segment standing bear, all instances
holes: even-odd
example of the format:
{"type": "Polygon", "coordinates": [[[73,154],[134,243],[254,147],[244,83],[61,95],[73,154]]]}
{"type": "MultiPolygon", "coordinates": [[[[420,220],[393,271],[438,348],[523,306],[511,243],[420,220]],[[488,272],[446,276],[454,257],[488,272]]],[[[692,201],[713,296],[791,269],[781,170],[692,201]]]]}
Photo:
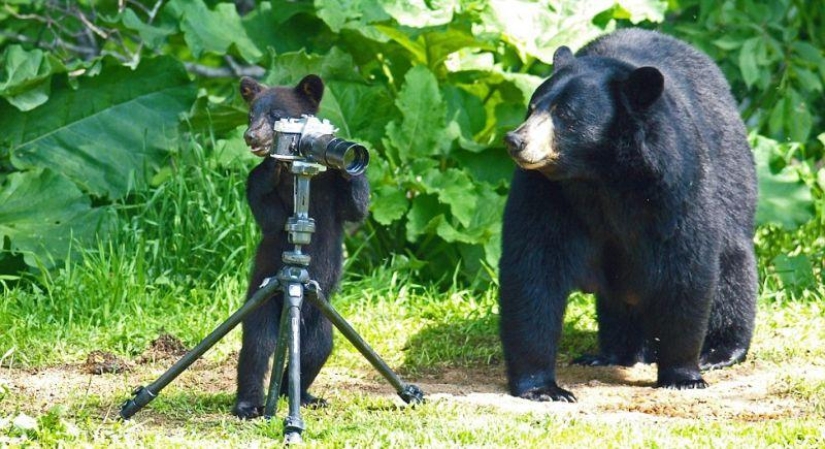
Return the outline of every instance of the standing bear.
{"type": "MultiPolygon", "coordinates": [[[[283,266],[282,253],[291,248],[285,226],[293,211],[294,177],[285,164],[267,155],[273,141],[273,124],[283,118],[300,118],[303,114],[316,115],[325,87],[319,76],[308,75],[294,87],[268,87],[248,78],[242,78],[240,87],[241,95],[249,105],[249,127],[243,135],[252,152],[265,158],[247,177],[247,199],[254,217],[262,232],[262,239],[257,248],[247,299],[255,293],[265,278],[275,276],[283,266]]],[[[343,230],[344,221],[360,222],[367,215],[369,200],[369,187],[365,174],[350,177],[342,170],[328,170],[312,178],[309,214],[315,221],[316,229],[311,244],[302,248],[312,258],[308,270],[311,278],[317,281],[323,293],[328,296],[336,287],[341,275],[343,230]]],[[[264,378],[268,371],[269,360],[275,350],[284,298],[278,293],[243,321],[242,348],[239,355],[237,379],[237,399],[232,413],[241,418],[252,418],[262,415],[264,402],[264,378]]],[[[307,390],[332,351],[332,325],[315,306],[305,302],[301,308],[301,404],[323,405],[324,401],[309,394],[307,390]]],[[[281,393],[286,395],[288,380],[282,383],[281,393]]]]}
{"type": "Polygon", "coordinates": [[[700,370],[723,367],[745,360],[754,327],[757,281],[753,243],[756,184],[754,162],[730,88],[717,66],[705,55],[673,38],[650,31],[630,29],[613,32],[588,44],[574,56],[568,48],[560,47],[554,55],[552,76],[538,87],[531,99],[525,122],[504,137],[511,156],[517,164],[503,218],[503,245],[500,263],[500,330],[511,394],[536,401],[575,401],[574,395],[556,384],[555,364],[567,298],[574,289],[596,294],[599,354],[583,356],[573,362],[588,365],[632,365],[638,362],[657,363],[659,387],[678,389],[706,388],[700,370]]]}

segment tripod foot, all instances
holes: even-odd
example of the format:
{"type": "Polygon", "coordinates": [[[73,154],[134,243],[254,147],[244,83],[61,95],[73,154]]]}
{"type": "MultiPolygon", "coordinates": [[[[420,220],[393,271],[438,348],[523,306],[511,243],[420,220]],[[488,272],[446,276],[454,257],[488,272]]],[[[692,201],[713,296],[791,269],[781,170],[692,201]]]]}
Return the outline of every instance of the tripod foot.
{"type": "Polygon", "coordinates": [[[284,441],[284,445],[302,444],[303,442],[301,434],[297,432],[293,432],[289,433],[285,433],[284,441]]]}
{"type": "Polygon", "coordinates": [[[148,387],[141,386],[135,389],[133,392],[134,397],[125,401],[122,405],[120,413],[120,418],[124,420],[128,420],[138,411],[158,396],[148,387]]]}
{"type": "Polygon", "coordinates": [[[424,393],[418,386],[410,384],[406,384],[401,391],[398,392],[398,394],[406,403],[411,404],[419,404],[424,402],[424,393]]]}
{"type": "Polygon", "coordinates": [[[301,418],[287,416],[284,421],[284,444],[286,445],[302,443],[302,439],[301,434],[305,427],[301,418]]]}

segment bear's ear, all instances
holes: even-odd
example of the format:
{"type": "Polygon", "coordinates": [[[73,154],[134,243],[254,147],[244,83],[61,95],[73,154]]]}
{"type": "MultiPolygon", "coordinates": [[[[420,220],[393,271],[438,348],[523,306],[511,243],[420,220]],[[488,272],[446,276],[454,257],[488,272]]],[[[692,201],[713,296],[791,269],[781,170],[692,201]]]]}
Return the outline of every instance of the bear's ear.
{"type": "Polygon", "coordinates": [[[251,103],[257,94],[264,90],[267,87],[251,78],[247,77],[242,77],[240,84],[240,92],[242,97],[247,103],[251,103]]]}
{"type": "Polygon", "coordinates": [[[306,75],[298,84],[295,89],[299,95],[309,100],[317,106],[319,105],[323,96],[324,88],[323,80],[316,75],[306,75]]]}
{"type": "Polygon", "coordinates": [[[553,72],[557,71],[572,62],[574,58],[572,51],[566,46],[559,46],[555,52],[553,58],[553,72]]]}
{"type": "Polygon", "coordinates": [[[634,109],[641,110],[645,109],[651,105],[662,95],[664,87],[664,78],[661,72],[657,69],[653,67],[641,67],[631,72],[629,76],[623,83],[622,90],[630,104],[634,109]]]}

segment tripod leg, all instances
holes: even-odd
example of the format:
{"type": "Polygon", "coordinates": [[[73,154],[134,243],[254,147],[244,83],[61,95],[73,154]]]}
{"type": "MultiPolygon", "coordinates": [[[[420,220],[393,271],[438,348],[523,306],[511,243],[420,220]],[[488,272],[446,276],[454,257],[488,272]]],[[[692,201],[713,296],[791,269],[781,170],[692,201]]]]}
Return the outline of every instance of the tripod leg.
{"type": "Polygon", "coordinates": [[[195,347],[180,359],[154,382],[146,386],[139,387],[133,392],[134,397],[125,401],[121,408],[120,416],[123,420],[128,419],[150,402],[155,399],[161,390],[170,383],[237,325],[250,313],[266,301],[280,286],[279,281],[274,278],[269,278],[268,282],[264,285],[238,310],[216,328],[195,347]]]}
{"type": "MultiPolygon", "coordinates": [[[[301,443],[301,433],[305,428],[301,416],[301,388],[300,353],[301,349],[300,334],[300,324],[301,320],[300,309],[304,294],[304,289],[302,283],[288,283],[285,294],[285,305],[288,309],[289,331],[289,343],[288,347],[289,357],[289,385],[288,391],[289,413],[285,419],[284,430],[286,443],[301,443]]],[[[277,390],[274,394],[278,394],[277,390]]]]}
{"type": "Polygon", "coordinates": [[[310,303],[319,309],[335,326],[394,388],[399,396],[407,403],[421,403],[424,399],[424,393],[417,386],[404,383],[397,375],[334,308],[325,299],[316,281],[310,281],[306,287],[306,296],[310,303]]]}
{"type": "Polygon", "coordinates": [[[284,367],[288,343],[290,322],[289,319],[289,302],[285,300],[282,312],[279,327],[279,334],[275,348],[268,392],[265,407],[264,418],[268,420],[275,416],[277,409],[277,402],[280,394],[284,371],[284,367]]]}

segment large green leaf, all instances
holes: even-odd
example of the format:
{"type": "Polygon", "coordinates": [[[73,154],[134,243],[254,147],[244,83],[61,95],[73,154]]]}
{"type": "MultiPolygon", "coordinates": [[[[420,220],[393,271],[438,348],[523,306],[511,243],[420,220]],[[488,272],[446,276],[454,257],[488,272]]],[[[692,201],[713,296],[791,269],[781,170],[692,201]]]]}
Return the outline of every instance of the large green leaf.
{"type": "Polygon", "coordinates": [[[65,68],[62,63],[51,55],[37,49],[28,52],[18,45],[8,46],[0,57],[0,95],[21,111],[28,111],[46,102],[50,92],[50,78],[55,73],[64,72],[65,68]]]}
{"type": "Polygon", "coordinates": [[[126,8],[123,12],[121,19],[124,26],[128,29],[134,30],[138,33],[144,44],[153,49],[159,49],[169,36],[177,31],[176,24],[171,21],[161,22],[159,26],[154,26],[143,22],[131,8],[126,8]]]}
{"type": "Polygon", "coordinates": [[[73,242],[79,242],[82,246],[93,242],[96,236],[104,237],[114,219],[112,207],[91,208],[90,199],[77,188],[70,180],[48,169],[11,173],[0,186],[0,236],[0,243],[7,237],[11,243],[11,251],[23,254],[25,262],[31,266],[51,267],[55,261],[64,259],[68,255],[73,242]]]}
{"type": "Polygon", "coordinates": [[[448,24],[453,18],[454,12],[460,8],[460,0],[382,0],[383,9],[397,21],[401,25],[418,28],[448,24]]]}
{"type": "Polygon", "coordinates": [[[296,85],[300,79],[309,74],[316,74],[326,81],[333,80],[363,81],[363,77],[357,73],[356,68],[351,55],[336,47],[332,47],[325,55],[309,54],[302,50],[273,56],[268,73],[263,81],[270,85],[296,85]]]}
{"type": "Polygon", "coordinates": [[[382,185],[375,190],[372,197],[370,206],[372,218],[379,223],[386,226],[403,217],[409,207],[409,201],[402,190],[392,185],[382,185]]]}
{"type": "Polygon", "coordinates": [[[380,141],[388,122],[392,117],[393,103],[389,93],[385,87],[377,85],[367,85],[362,82],[342,81],[333,80],[327,84],[328,88],[322,103],[320,114],[331,121],[339,128],[341,137],[362,140],[366,143],[376,143],[380,141]]]}
{"type": "Polygon", "coordinates": [[[426,65],[432,70],[438,69],[443,62],[453,53],[463,49],[481,48],[491,50],[492,46],[485,42],[480,40],[468,30],[462,30],[454,28],[438,29],[429,29],[423,33],[417,30],[405,29],[389,25],[376,25],[375,28],[410,52],[413,62],[426,65]]]}
{"type": "Polygon", "coordinates": [[[534,57],[550,65],[556,48],[561,45],[566,45],[572,48],[578,48],[604,32],[593,25],[592,20],[595,15],[614,6],[615,0],[602,0],[574,2],[551,2],[547,0],[532,2],[515,2],[503,0],[491,0],[481,14],[482,24],[476,31],[498,34],[517,49],[522,61],[534,57]]]}
{"type": "Polygon", "coordinates": [[[811,189],[801,180],[797,171],[791,166],[787,166],[775,173],[771,170],[770,163],[773,155],[777,153],[779,145],[776,141],[760,136],[755,136],[752,142],[754,150],[759,187],[759,199],[756,216],[757,224],[775,223],[787,229],[793,229],[807,222],[814,217],[814,205],[811,189]]]}
{"type": "Polygon", "coordinates": [[[436,169],[428,171],[421,176],[421,182],[426,188],[428,193],[437,195],[440,202],[449,205],[452,214],[464,227],[469,226],[474,212],[476,208],[477,200],[473,183],[469,176],[462,170],[452,168],[442,172],[436,169]]]}
{"type": "Polygon", "coordinates": [[[33,110],[23,113],[4,102],[0,102],[0,145],[10,149],[12,164],[18,169],[49,168],[66,176],[93,195],[120,199],[130,188],[145,185],[146,178],[161,161],[176,136],[180,114],[188,110],[195,98],[195,89],[180,63],[170,58],[144,59],[137,69],[133,70],[107,58],[99,75],[80,79],[76,90],[62,76],[52,79],[51,96],[48,102],[33,110]]]}
{"type": "Polygon", "coordinates": [[[370,39],[386,43],[387,39],[371,25],[391,18],[382,7],[379,0],[349,0],[345,1],[335,0],[314,0],[317,16],[325,22],[333,32],[338,33],[345,29],[356,32],[370,39]]]}
{"type": "Polygon", "coordinates": [[[214,10],[210,10],[202,0],[173,0],[164,6],[165,12],[180,20],[180,27],[190,51],[195,57],[199,57],[206,52],[222,55],[227,53],[230,47],[234,45],[241,57],[250,62],[256,62],[264,55],[247,34],[234,4],[226,3],[220,3],[215,6],[214,10]]]}
{"type": "Polygon", "coordinates": [[[430,156],[439,154],[443,148],[448,148],[450,142],[445,141],[446,128],[445,123],[446,105],[442,98],[435,76],[424,66],[416,66],[409,70],[405,77],[404,84],[396,100],[396,106],[404,119],[400,121],[392,121],[387,126],[386,134],[388,138],[388,144],[394,149],[396,160],[413,160],[420,157],[430,156]]]}

